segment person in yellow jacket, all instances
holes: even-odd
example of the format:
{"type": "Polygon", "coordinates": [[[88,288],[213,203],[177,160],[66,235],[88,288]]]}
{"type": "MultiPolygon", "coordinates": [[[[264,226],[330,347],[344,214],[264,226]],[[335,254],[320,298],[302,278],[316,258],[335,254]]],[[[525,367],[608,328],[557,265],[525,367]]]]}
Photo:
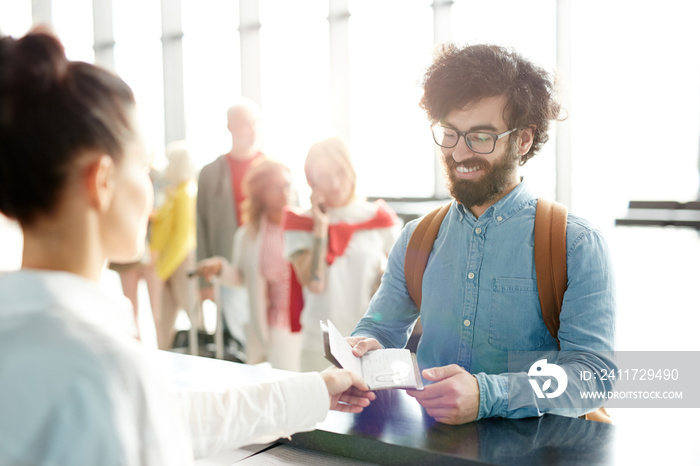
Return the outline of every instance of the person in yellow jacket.
{"type": "Polygon", "coordinates": [[[165,153],[169,163],[164,175],[167,186],[165,190],[165,198],[161,206],[157,208],[152,216],[150,246],[154,259],[156,273],[164,282],[161,308],[153,311],[158,341],[159,349],[170,349],[173,341],[177,314],[180,309],[189,310],[194,306],[196,298],[195,284],[187,278],[187,272],[194,267],[194,252],[196,245],[196,198],[197,192],[196,171],[186,144],[182,140],[168,145],[165,153]]]}

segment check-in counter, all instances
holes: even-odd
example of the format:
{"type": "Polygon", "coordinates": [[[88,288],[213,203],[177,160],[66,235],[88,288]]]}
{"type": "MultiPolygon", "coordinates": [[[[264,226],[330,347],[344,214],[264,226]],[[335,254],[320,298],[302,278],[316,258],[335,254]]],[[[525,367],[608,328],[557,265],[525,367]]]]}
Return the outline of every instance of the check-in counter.
{"type": "Polygon", "coordinates": [[[496,418],[455,426],[438,423],[426,413],[416,401],[401,390],[376,391],[378,398],[360,414],[356,415],[334,412],[330,413],[325,422],[319,424],[317,430],[292,436],[291,445],[374,463],[395,465],[462,464],[573,465],[609,464],[613,454],[615,427],[610,425],[552,415],[535,418],[513,420],[496,418]]]}
{"type": "Polygon", "coordinates": [[[630,201],[628,211],[624,217],[616,219],[615,225],[620,226],[647,226],[656,227],[663,226],[686,227],[694,228],[700,230],[700,201],[683,202],[669,201],[630,201]]]}
{"type": "MultiPolygon", "coordinates": [[[[689,410],[688,422],[664,422],[664,410],[647,409],[650,415],[635,425],[618,426],[553,415],[545,415],[539,418],[515,419],[492,418],[456,426],[437,423],[416,401],[401,390],[376,391],[378,398],[360,414],[352,414],[331,411],[315,431],[296,434],[279,442],[303,451],[315,451],[374,464],[413,465],[491,464],[500,465],[616,465],[639,464],[700,464],[700,442],[687,440],[694,437],[696,410],[689,410]]],[[[213,359],[161,352],[161,359],[166,373],[181,390],[265,382],[293,375],[289,372],[213,359]]]]}

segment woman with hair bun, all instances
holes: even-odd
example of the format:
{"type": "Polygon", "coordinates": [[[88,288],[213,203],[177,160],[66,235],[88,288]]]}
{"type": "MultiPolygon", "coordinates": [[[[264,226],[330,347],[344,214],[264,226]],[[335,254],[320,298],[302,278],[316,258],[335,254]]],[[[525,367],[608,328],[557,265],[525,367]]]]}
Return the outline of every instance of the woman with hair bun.
{"type": "Polygon", "coordinates": [[[173,392],[163,378],[153,350],[146,349],[133,337],[135,328],[128,299],[103,293],[98,283],[107,260],[126,262],[138,257],[144,246],[147,221],[153,200],[144,145],[136,122],[134,98],[131,89],[117,76],[93,65],[67,61],[61,43],[49,34],[31,33],[19,39],[0,37],[0,211],[21,225],[24,241],[21,270],[0,277],[0,465],[77,465],[167,465],[192,464],[194,457],[259,441],[268,441],[316,426],[330,408],[358,412],[373,398],[357,375],[341,370],[301,374],[275,382],[229,388],[223,391],[173,392]]]}

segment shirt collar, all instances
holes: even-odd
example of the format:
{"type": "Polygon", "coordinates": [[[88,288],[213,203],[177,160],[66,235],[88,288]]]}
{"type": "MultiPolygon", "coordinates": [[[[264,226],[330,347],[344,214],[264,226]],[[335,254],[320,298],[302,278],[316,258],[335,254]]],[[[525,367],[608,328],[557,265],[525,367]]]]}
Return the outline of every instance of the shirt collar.
{"type": "MultiPolygon", "coordinates": [[[[495,219],[497,222],[502,223],[513,216],[532,200],[534,196],[530,190],[528,183],[521,177],[521,182],[504,197],[489,207],[478,219],[495,219]]],[[[460,213],[459,220],[465,219],[474,224],[477,220],[469,210],[459,203],[455,202],[457,209],[460,213]]]]}
{"type": "Polygon", "coordinates": [[[132,337],[136,335],[136,328],[131,303],[127,298],[106,293],[99,285],[77,275],[68,272],[24,269],[18,271],[0,275],[0,318],[30,312],[58,312],[68,314],[97,326],[107,332],[122,336],[128,335],[132,337]]]}

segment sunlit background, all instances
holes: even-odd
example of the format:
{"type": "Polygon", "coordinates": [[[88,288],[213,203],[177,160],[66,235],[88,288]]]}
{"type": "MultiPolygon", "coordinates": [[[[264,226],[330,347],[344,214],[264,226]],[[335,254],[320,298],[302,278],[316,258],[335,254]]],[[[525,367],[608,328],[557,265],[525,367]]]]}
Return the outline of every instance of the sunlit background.
{"type": "MultiPolygon", "coordinates": [[[[699,328],[700,240],[696,230],[676,228],[615,227],[615,219],[624,216],[629,200],[672,200],[684,202],[697,199],[700,128],[700,53],[699,2],[683,0],[650,1],[640,0],[496,0],[484,1],[376,0],[162,0],[0,0],[0,31],[19,38],[38,20],[50,21],[71,59],[95,62],[95,37],[107,30],[92,26],[112,18],[114,69],[135,90],[149,147],[156,155],[156,164],[162,164],[167,135],[165,92],[175,75],[164,69],[164,46],[172,36],[163,32],[164,18],[172,24],[172,4],[180,6],[182,55],[182,103],[184,127],[177,130],[187,139],[199,168],[230,149],[230,137],[226,129],[226,109],[242,94],[257,100],[263,109],[263,150],[292,167],[302,203],[309,197],[302,168],[307,149],[316,140],[336,133],[349,140],[363,195],[397,198],[445,197],[427,121],[419,106],[421,76],[439,41],[488,42],[511,46],[557,75],[568,118],[552,131],[550,142],[522,171],[538,194],[564,201],[572,212],[590,220],[608,239],[616,265],[619,301],[616,345],[622,350],[700,350],[699,328]],[[258,31],[257,41],[241,43],[251,29],[258,31]],[[92,15],[95,7],[109,12],[92,15]]],[[[0,270],[12,270],[21,264],[21,235],[14,225],[0,218],[0,270]]]]}

